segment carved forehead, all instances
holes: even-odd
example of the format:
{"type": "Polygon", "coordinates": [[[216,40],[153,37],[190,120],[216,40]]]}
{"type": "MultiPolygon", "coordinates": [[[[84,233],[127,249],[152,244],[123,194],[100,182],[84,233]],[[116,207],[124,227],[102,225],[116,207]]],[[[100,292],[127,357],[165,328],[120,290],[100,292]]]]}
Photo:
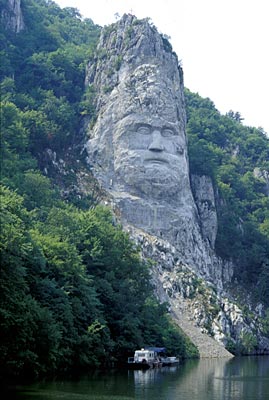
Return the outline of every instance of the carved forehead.
{"type": "Polygon", "coordinates": [[[114,94],[113,100],[114,102],[113,106],[115,114],[115,120],[118,120],[131,113],[140,113],[146,116],[164,117],[167,121],[176,122],[179,117],[179,107],[172,83],[165,75],[160,66],[153,64],[144,64],[125,74],[124,75],[114,94]]]}
{"type": "Polygon", "coordinates": [[[137,113],[133,113],[124,117],[115,124],[116,125],[116,129],[123,129],[127,127],[136,127],[142,125],[146,125],[157,128],[163,128],[165,127],[170,128],[175,131],[178,132],[180,131],[179,124],[176,122],[172,122],[163,117],[165,116],[148,115],[137,113]]]}
{"type": "Polygon", "coordinates": [[[155,100],[162,98],[168,97],[172,100],[174,95],[172,90],[171,81],[167,77],[160,67],[154,64],[145,64],[138,67],[126,76],[125,80],[123,81],[122,90],[126,92],[134,97],[136,96],[145,97],[145,94],[148,98],[152,97],[156,98],[155,100]]]}

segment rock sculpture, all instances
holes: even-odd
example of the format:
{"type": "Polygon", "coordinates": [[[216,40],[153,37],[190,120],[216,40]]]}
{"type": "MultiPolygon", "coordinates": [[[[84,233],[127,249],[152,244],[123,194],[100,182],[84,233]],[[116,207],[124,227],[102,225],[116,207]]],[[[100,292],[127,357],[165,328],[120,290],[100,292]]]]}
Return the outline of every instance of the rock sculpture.
{"type": "MultiPolygon", "coordinates": [[[[187,269],[214,285],[219,291],[219,298],[210,295],[221,309],[222,300],[221,295],[224,285],[232,280],[233,265],[218,258],[214,252],[214,246],[217,230],[217,218],[214,203],[214,191],[210,179],[205,177],[194,177],[192,182],[194,196],[191,188],[188,162],[187,143],[185,127],[186,123],[183,89],[183,74],[176,55],[172,52],[170,44],[146,21],[138,21],[133,15],[125,15],[118,23],[104,29],[100,39],[96,59],[89,64],[86,83],[91,86],[96,94],[96,103],[97,117],[95,123],[90,123],[87,131],[88,139],[86,145],[88,165],[94,175],[112,200],[113,207],[119,211],[121,221],[124,227],[130,231],[134,239],[141,245],[144,256],[155,259],[156,266],[152,273],[156,286],[156,291],[161,299],[169,302],[174,311],[174,315],[179,315],[176,309],[181,297],[198,290],[196,285],[192,290],[193,274],[188,284],[182,277],[187,269]]],[[[216,329],[219,338],[225,343],[225,331],[216,329]]],[[[219,326],[218,316],[212,321],[212,326],[219,326]]],[[[240,321],[240,327],[244,326],[244,322],[240,321]]],[[[226,333],[230,335],[230,326],[226,333]]],[[[221,310],[222,322],[224,314],[221,310]]]]}
{"type": "Polygon", "coordinates": [[[87,143],[88,163],[101,184],[112,196],[121,213],[122,220],[148,233],[167,240],[176,246],[183,261],[188,263],[200,273],[218,281],[223,267],[211,251],[207,241],[203,238],[199,223],[197,209],[190,186],[187,146],[185,129],[186,121],[183,94],[182,70],[178,63],[177,56],[165,47],[166,43],[157,30],[146,23],[138,24],[133,16],[125,16],[118,24],[117,29],[108,35],[105,30],[99,44],[108,56],[106,60],[99,60],[89,68],[88,83],[94,85],[99,100],[97,121],[89,133],[90,138],[87,143]],[[112,70],[116,57],[121,57],[121,64],[113,74],[107,77],[107,71],[112,70]],[[126,36],[129,31],[129,36],[127,41],[126,36]],[[208,272],[206,266],[210,266],[208,272]]]}

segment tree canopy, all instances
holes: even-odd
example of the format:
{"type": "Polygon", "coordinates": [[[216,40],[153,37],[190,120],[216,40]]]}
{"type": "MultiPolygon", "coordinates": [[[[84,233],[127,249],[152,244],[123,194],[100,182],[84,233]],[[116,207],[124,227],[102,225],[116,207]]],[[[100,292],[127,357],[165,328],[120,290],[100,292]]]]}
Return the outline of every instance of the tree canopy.
{"type": "MultiPolygon", "coordinates": [[[[89,368],[125,360],[137,348],[147,345],[164,347],[182,357],[197,356],[197,350],[170,320],[166,305],[158,303],[150,283],[150,268],[140,257],[139,250],[115,222],[109,210],[96,205],[95,199],[65,196],[63,185],[58,185],[59,175],[75,187],[76,164],[68,160],[69,176],[48,171],[45,160],[49,153],[53,164],[55,155],[64,158],[70,148],[76,153],[76,144],[81,140],[80,133],[82,118],[95,119],[94,99],[96,95],[92,87],[84,89],[85,67],[92,57],[101,28],[88,19],[83,19],[75,8],[61,8],[52,1],[38,0],[23,0],[22,9],[26,28],[17,34],[0,26],[1,50],[0,82],[1,86],[1,226],[0,309],[0,376],[37,377],[85,370],[89,368]]],[[[218,227],[216,250],[221,257],[233,260],[237,266],[236,277],[244,285],[252,288],[257,300],[269,306],[269,201],[266,183],[269,167],[269,141],[262,129],[243,126],[241,113],[230,111],[224,116],[217,111],[212,101],[186,90],[187,128],[191,174],[210,175],[214,183],[217,201],[218,227]]],[[[0,16],[6,3],[0,1],[0,16]]],[[[83,157],[77,152],[74,157],[83,157]]]]}
{"type": "Polygon", "coordinates": [[[269,306],[269,297],[264,295],[264,288],[269,286],[268,274],[269,252],[269,237],[267,228],[269,224],[269,209],[268,184],[266,180],[269,170],[269,140],[262,128],[255,128],[242,125],[242,118],[239,112],[230,111],[225,115],[221,115],[216,109],[212,101],[186,90],[185,94],[187,109],[187,131],[189,142],[190,169],[192,174],[203,175],[209,175],[214,183],[217,200],[218,230],[216,245],[217,253],[223,258],[233,260],[237,266],[235,277],[245,285],[251,287],[256,296],[256,301],[261,301],[269,306]]]}
{"type": "MultiPolygon", "coordinates": [[[[101,29],[90,20],[82,18],[77,10],[72,8],[61,9],[53,1],[37,0],[26,0],[21,3],[26,29],[17,34],[1,27],[1,135],[1,215],[0,320],[0,375],[16,378],[26,377],[30,378],[79,372],[98,366],[107,366],[114,362],[125,362],[135,349],[146,345],[164,346],[182,357],[198,356],[197,350],[170,320],[166,305],[157,303],[150,281],[149,266],[141,260],[139,250],[116,223],[108,210],[86,198],[84,207],[79,207],[79,201],[70,199],[64,200],[56,180],[45,171],[44,160],[48,151],[64,156],[68,149],[79,141],[78,134],[82,116],[94,117],[94,94],[90,88],[85,93],[84,84],[86,64],[92,56],[101,29]]],[[[1,1],[1,12],[4,5],[1,1]]]]}

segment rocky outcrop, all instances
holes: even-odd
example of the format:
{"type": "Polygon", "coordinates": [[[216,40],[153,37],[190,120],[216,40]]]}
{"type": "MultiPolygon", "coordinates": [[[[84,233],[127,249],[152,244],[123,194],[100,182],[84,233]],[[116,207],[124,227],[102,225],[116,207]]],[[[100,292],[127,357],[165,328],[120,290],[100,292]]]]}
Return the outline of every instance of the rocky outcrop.
{"type": "Polygon", "coordinates": [[[216,208],[215,203],[215,197],[214,190],[211,178],[207,176],[203,176],[191,175],[191,183],[195,201],[198,208],[199,215],[199,219],[201,224],[202,235],[204,239],[208,241],[212,249],[214,249],[217,232],[218,225],[216,208]]]}
{"type": "Polygon", "coordinates": [[[193,323],[194,318],[191,314],[188,303],[183,300],[181,302],[177,301],[174,303],[172,314],[174,319],[178,324],[183,331],[192,341],[195,344],[199,351],[200,358],[231,358],[232,354],[228,351],[227,351],[222,343],[215,340],[193,323]]]}
{"type": "Polygon", "coordinates": [[[260,168],[255,168],[254,171],[254,176],[259,179],[264,183],[265,192],[269,197],[269,172],[265,170],[261,170],[260,168]]]}
{"type": "MultiPolygon", "coordinates": [[[[93,86],[96,93],[98,118],[95,124],[87,133],[89,139],[86,145],[89,166],[98,180],[114,199],[114,203],[120,211],[123,224],[130,224],[150,234],[167,240],[175,247],[181,260],[196,270],[198,274],[220,286],[226,279],[230,280],[232,273],[230,266],[217,257],[212,249],[214,245],[216,228],[210,233],[213,223],[214,212],[211,218],[211,226],[207,226],[205,211],[205,193],[198,199],[199,209],[193,197],[190,183],[186,136],[185,129],[186,121],[183,88],[182,71],[178,64],[177,56],[169,48],[165,39],[146,21],[139,21],[131,15],[125,15],[117,24],[105,29],[101,36],[96,60],[90,64],[87,76],[87,84],[93,86]]],[[[196,194],[203,189],[197,187],[196,194]]]]}
{"type": "Polygon", "coordinates": [[[1,21],[4,27],[16,33],[18,33],[22,30],[24,29],[24,22],[21,7],[21,0],[7,0],[6,4],[3,8],[1,14],[1,21]]]}
{"type": "Polygon", "coordinates": [[[251,305],[246,301],[245,308],[248,308],[248,313],[244,311],[222,290],[218,290],[214,285],[198,276],[196,272],[182,262],[178,257],[176,248],[166,241],[148,235],[132,227],[126,227],[130,235],[142,249],[142,254],[145,259],[153,260],[152,277],[156,293],[159,299],[170,304],[170,312],[183,331],[187,334],[198,347],[201,357],[226,357],[231,355],[225,350],[225,346],[235,351],[242,351],[248,354],[267,354],[269,347],[269,339],[263,336],[263,320],[266,313],[261,305],[255,310],[251,310],[251,305]]]}
{"type": "MultiPolygon", "coordinates": [[[[138,21],[133,15],[125,15],[119,22],[103,29],[94,61],[89,64],[86,82],[96,94],[97,119],[88,124],[86,147],[88,168],[106,193],[112,208],[116,211],[124,228],[130,232],[133,238],[141,247],[143,257],[154,260],[152,275],[157,294],[162,301],[168,301],[175,319],[180,323],[179,310],[189,310],[194,331],[213,336],[222,344],[237,343],[240,339],[240,330],[256,337],[256,348],[265,349],[258,323],[249,328],[250,324],[244,316],[240,319],[233,302],[226,297],[225,288],[233,279],[233,264],[217,257],[214,248],[217,231],[217,220],[213,185],[210,178],[193,176],[190,183],[186,133],[186,120],[183,90],[183,73],[177,58],[170,45],[147,20],[138,21]]],[[[201,354],[208,352],[200,347],[201,354]]],[[[203,340],[198,340],[202,347],[203,340]]]]}

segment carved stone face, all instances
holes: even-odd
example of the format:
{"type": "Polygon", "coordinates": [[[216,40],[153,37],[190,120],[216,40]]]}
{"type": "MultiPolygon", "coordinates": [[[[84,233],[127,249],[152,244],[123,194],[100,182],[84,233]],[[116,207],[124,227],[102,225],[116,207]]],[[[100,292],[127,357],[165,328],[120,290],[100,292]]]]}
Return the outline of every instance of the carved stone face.
{"type": "Polygon", "coordinates": [[[103,183],[105,187],[118,192],[125,192],[155,200],[178,199],[184,188],[189,188],[189,182],[186,139],[184,129],[182,104],[178,96],[179,91],[178,81],[167,77],[166,70],[161,69],[158,65],[143,64],[130,72],[124,73],[120,82],[110,94],[93,130],[88,145],[89,162],[93,165],[96,174],[103,183]]]}
{"type": "Polygon", "coordinates": [[[124,183],[130,191],[136,194],[140,192],[156,198],[165,198],[168,190],[170,196],[180,191],[184,182],[181,177],[187,174],[187,162],[185,152],[185,143],[184,134],[180,131],[179,124],[171,122],[159,117],[151,118],[141,115],[135,114],[131,114],[119,122],[115,128],[113,137],[114,157],[114,169],[116,178],[120,183],[124,183]]]}

